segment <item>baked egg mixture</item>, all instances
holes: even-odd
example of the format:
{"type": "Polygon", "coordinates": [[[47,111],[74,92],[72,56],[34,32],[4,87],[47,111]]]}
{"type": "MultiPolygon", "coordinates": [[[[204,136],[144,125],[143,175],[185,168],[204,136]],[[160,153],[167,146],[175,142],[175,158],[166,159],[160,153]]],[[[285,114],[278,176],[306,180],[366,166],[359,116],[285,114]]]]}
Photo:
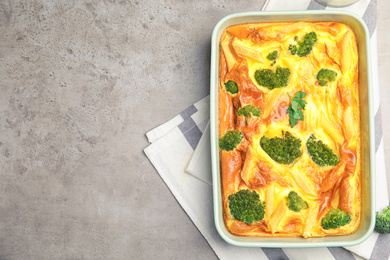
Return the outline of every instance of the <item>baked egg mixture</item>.
{"type": "Polygon", "coordinates": [[[358,229],[361,218],[361,142],[358,67],[358,47],[354,31],[347,25],[335,22],[278,22],[231,25],[223,32],[220,42],[219,73],[219,143],[223,214],[226,227],[232,234],[242,236],[285,236],[320,237],[352,234],[358,229]]]}

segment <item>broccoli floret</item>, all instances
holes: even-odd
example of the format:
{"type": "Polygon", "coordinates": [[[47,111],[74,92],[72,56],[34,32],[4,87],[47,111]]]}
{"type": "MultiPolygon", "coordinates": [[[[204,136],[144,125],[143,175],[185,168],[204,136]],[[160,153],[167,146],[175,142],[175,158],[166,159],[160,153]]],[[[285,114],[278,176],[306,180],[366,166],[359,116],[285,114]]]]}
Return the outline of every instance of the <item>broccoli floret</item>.
{"type": "Polygon", "coordinates": [[[294,162],[298,158],[301,156],[302,152],[300,149],[301,145],[301,140],[295,137],[288,132],[282,132],[282,137],[278,137],[270,138],[263,136],[260,141],[260,144],[263,150],[275,161],[282,164],[290,164],[294,162]]]}
{"type": "Polygon", "coordinates": [[[222,150],[227,151],[231,151],[235,149],[241,142],[243,138],[244,134],[240,131],[233,131],[235,130],[226,132],[226,134],[219,139],[219,146],[222,150]]]}
{"type": "Polygon", "coordinates": [[[228,196],[230,213],[237,220],[250,224],[260,221],[264,218],[265,208],[265,202],[259,199],[259,194],[255,191],[251,191],[248,189],[243,189],[228,196]]]}
{"type": "Polygon", "coordinates": [[[276,50],[274,51],[269,53],[266,58],[271,61],[272,60],[276,60],[278,57],[278,51],[276,50]]]}
{"type": "MultiPolygon", "coordinates": [[[[289,49],[292,55],[297,55],[301,57],[308,55],[311,51],[314,45],[317,40],[317,37],[315,33],[314,32],[310,32],[305,35],[301,41],[298,41],[296,45],[292,45],[292,43],[289,47],[289,49]]],[[[295,37],[293,38],[296,40],[297,40],[295,37]]]]}
{"type": "Polygon", "coordinates": [[[337,75],[337,73],[335,71],[327,69],[321,69],[317,74],[317,76],[316,77],[319,82],[320,87],[321,86],[325,86],[330,81],[334,81],[336,79],[337,75]]]}
{"type": "Polygon", "coordinates": [[[308,206],[307,202],[302,199],[295,191],[290,191],[290,192],[287,197],[287,205],[289,209],[295,212],[300,212],[300,211],[308,208],[308,206]]]}
{"type": "Polygon", "coordinates": [[[238,116],[244,116],[246,121],[250,116],[256,117],[259,117],[261,113],[261,111],[258,107],[251,105],[247,105],[239,109],[238,110],[238,116]]]}
{"type": "Polygon", "coordinates": [[[329,229],[333,229],[349,224],[351,220],[351,215],[348,213],[340,209],[330,209],[327,213],[321,220],[321,225],[325,230],[329,229]]]}
{"type": "Polygon", "coordinates": [[[320,140],[316,142],[316,138],[313,133],[307,141],[306,145],[307,147],[308,152],[311,157],[311,158],[317,165],[322,166],[334,166],[338,164],[339,163],[339,159],[336,154],[334,154],[332,150],[325,144],[320,140]]]}
{"type": "Polygon", "coordinates": [[[289,48],[290,52],[292,55],[296,55],[296,54],[298,50],[298,49],[297,45],[294,45],[290,44],[289,48]]]}
{"type": "Polygon", "coordinates": [[[238,93],[238,87],[237,83],[231,80],[230,80],[225,83],[224,84],[226,89],[229,93],[233,94],[233,95],[238,93]]]}
{"type": "Polygon", "coordinates": [[[382,233],[382,234],[386,233],[390,233],[390,206],[389,206],[385,208],[383,213],[376,212],[376,218],[375,229],[378,233],[382,233]]]}
{"type": "Polygon", "coordinates": [[[271,69],[266,69],[256,70],[255,75],[255,79],[258,84],[262,86],[264,86],[271,90],[275,88],[278,88],[287,86],[290,74],[291,74],[289,69],[288,68],[284,68],[278,67],[274,73],[271,69]]]}

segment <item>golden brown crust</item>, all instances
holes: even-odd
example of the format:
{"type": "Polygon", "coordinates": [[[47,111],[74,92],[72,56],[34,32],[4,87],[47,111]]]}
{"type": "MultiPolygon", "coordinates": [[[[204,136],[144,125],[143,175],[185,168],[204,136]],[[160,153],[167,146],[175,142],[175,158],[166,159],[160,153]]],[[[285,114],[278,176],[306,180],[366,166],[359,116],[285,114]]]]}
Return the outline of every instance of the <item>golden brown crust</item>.
{"type": "Polygon", "coordinates": [[[245,143],[232,152],[220,151],[221,181],[224,219],[227,229],[233,234],[243,236],[292,236],[315,237],[352,234],[358,229],[360,221],[361,203],[361,184],[360,104],[359,99],[357,42],[353,30],[345,24],[333,22],[282,22],[278,23],[258,23],[234,25],[225,30],[221,38],[219,78],[219,133],[220,137],[230,130],[243,131],[245,143]],[[227,197],[231,194],[245,188],[255,190],[266,203],[266,212],[263,220],[250,225],[234,219],[230,214],[227,197]],[[272,160],[259,145],[260,137],[278,135],[282,131],[287,131],[302,140],[302,156],[290,165],[282,165],[272,160]],[[328,145],[341,160],[337,165],[320,167],[313,162],[306,148],[306,141],[312,133],[328,145]],[[267,68],[273,70],[278,67],[288,67],[291,73],[287,86],[270,90],[254,81],[254,72],[259,69],[267,68]],[[339,208],[351,214],[352,220],[349,224],[336,229],[324,230],[321,226],[321,219],[330,208],[339,208]],[[294,96],[297,91],[305,91],[307,104],[303,112],[304,119],[291,128],[287,111],[291,102],[288,94],[294,96]],[[302,38],[307,32],[316,32],[317,40],[310,54],[304,57],[290,54],[288,47],[295,42],[294,37],[302,38]],[[308,209],[297,213],[288,209],[285,198],[290,191],[296,191],[308,204],[308,209]],[[321,68],[326,68],[337,72],[337,79],[326,86],[320,86],[315,76],[321,68]],[[261,109],[261,116],[246,118],[237,115],[237,110],[248,103],[261,109]],[[229,80],[235,81],[240,89],[237,95],[230,95],[223,84],[229,80]],[[278,49],[279,56],[274,66],[266,59],[267,53],[278,49]]]}

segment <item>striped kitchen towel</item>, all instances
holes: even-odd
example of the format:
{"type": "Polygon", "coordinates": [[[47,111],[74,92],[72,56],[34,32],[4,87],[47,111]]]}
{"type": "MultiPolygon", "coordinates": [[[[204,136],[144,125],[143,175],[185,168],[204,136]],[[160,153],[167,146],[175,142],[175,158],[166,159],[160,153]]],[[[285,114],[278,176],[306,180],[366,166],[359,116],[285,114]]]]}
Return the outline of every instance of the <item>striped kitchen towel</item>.
{"type": "MultiPolygon", "coordinates": [[[[338,247],[328,248],[245,248],[232,246],[223,241],[217,232],[214,225],[212,197],[210,156],[210,144],[208,123],[209,119],[209,96],[194,104],[166,123],[150,131],[146,135],[151,144],[143,150],[173,194],[205,238],[220,259],[313,259],[314,255],[316,259],[388,259],[390,252],[390,235],[378,235],[375,231],[367,241],[357,246],[345,248],[338,247]]],[[[360,0],[359,2],[346,8],[337,9],[351,11],[363,17],[370,31],[372,52],[376,141],[377,193],[377,201],[376,206],[378,210],[388,205],[388,192],[386,184],[386,176],[382,135],[377,68],[376,1],[360,0]]],[[[286,1],[281,0],[268,0],[262,10],[289,10],[322,9],[326,8],[313,1],[307,0],[286,1]]]]}

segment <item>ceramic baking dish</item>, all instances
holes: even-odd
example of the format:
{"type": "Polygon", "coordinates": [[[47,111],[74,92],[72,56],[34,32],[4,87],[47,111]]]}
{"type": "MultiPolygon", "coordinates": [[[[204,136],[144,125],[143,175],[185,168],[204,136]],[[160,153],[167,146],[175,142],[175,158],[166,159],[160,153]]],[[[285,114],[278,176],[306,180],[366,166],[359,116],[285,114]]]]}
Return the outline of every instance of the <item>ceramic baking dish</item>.
{"type": "Polygon", "coordinates": [[[287,12],[251,12],[231,14],[220,20],[215,27],[212,35],[211,50],[210,99],[210,122],[213,189],[214,217],[216,229],[224,240],[233,245],[251,247],[315,247],[350,246],[358,244],[367,239],[374,229],[375,221],[375,149],[372,82],[370,51],[370,40],[367,27],[360,17],[348,12],[340,11],[289,11],[287,12]],[[233,235],[227,231],[223,220],[221,192],[221,184],[219,158],[218,135],[218,97],[219,65],[219,44],[221,35],[225,28],[235,24],[259,22],[278,22],[280,21],[333,21],[348,24],[354,29],[358,43],[359,67],[359,80],[361,109],[362,157],[362,217],[359,229],[353,235],[315,238],[285,237],[245,237],[233,235]]]}

